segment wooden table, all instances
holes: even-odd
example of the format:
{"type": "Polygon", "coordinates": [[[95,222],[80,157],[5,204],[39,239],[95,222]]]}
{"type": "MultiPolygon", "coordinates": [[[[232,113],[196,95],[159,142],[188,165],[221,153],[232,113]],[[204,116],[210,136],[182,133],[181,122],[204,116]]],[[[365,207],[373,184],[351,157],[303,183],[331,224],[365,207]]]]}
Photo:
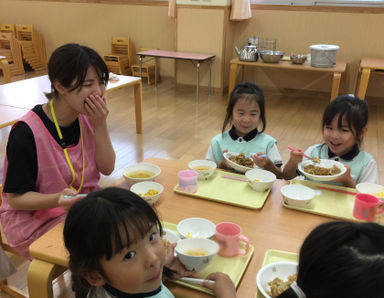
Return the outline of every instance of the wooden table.
{"type": "Polygon", "coordinates": [[[205,62],[208,62],[210,67],[209,80],[209,85],[208,94],[210,94],[211,86],[211,81],[212,65],[215,55],[209,54],[191,53],[175,51],[153,50],[146,50],[148,51],[137,52],[136,55],[139,55],[140,67],[140,76],[141,78],[142,64],[142,59],[145,57],[152,57],[156,58],[155,61],[155,87],[157,87],[157,58],[165,58],[179,60],[188,60],[195,63],[197,75],[196,92],[198,99],[199,93],[200,71],[200,65],[205,62]]]}
{"type": "Polygon", "coordinates": [[[27,113],[28,110],[20,108],[2,105],[0,105],[0,128],[4,128],[5,127],[13,124],[20,118],[27,113]]]}
{"type": "MultiPolygon", "coordinates": [[[[47,75],[14,82],[8,84],[0,85],[0,105],[25,109],[32,109],[37,104],[42,104],[47,102],[47,99],[44,93],[51,91],[51,84],[47,75]]],[[[107,91],[113,90],[127,86],[133,86],[134,90],[134,97],[136,121],[136,132],[141,135],[142,131],[142,84],[140,78],[129,76],[118,75],[120,81],[110,81],[107,86],[107,91]]],[[[19,120],[16,117],[14,121],[19,120]]]]}
{"type": "MultiPolygon", "coordinates": [[[[255,249],[250,263],[237,289],[238,297],[254,297],[257,288],[255,280],[257,273],[261,266],[265,251],[272,248],[294,252],[298,252],[302,242],[308,233],[317,225],[331,219],[311,214],[296,211],[282,207],[282,198],[279,190],[286,182],[281,180],[276,181],[263,208],[258,211],[177,194],[172,190],[178,181],[177,172],[188,167],[185,161],[150,158],[144,161],[156,164],[161,167],[162,173],[156,180],[164,186],[164,191],[157,205],[158,212],[161,219],[173,223],[177,223],[181,220],[188,217],[203,217],[212,220],[215,224],[225,221],[232,221],[240,225],[243,230],[243,234],[247,236],[255,249]]],[[[67,251],[64,247],[62,236],[63,222],[49,231],[31,245],[30,252],[34,259],[29,267],[28,276],[28,285],[30,298],[43,298],[52,297],[51,274],[54,268],[60,266],[68,267],[67,251]]],[[[176,297],[211,297],[213,296],[168,282],[167,285],[176,297]]],[[[122,177],[116,184],[127,189],[128,185],[122,177]]]]}
{"type": "Polygon", "coordinates": [[[303,64],[293,64],[289,61],[281,61],[278,63],[266,63],[262,61],[253,62],[249,62],[241,61],[237,58],[230,60],[230,75],[229,80],[228,101],[232,91],[235,87],[238,68],[242,69],[246,66],[252,67],[267,68],[273,68],[290,70],[311,71],[317,72],[325,74],[329,73],[332,74],[332,85],[330,101],[331,100],[338,96],[339,92],[341,77],[342,73],[344,73],[346,69],[346,63],[338,61],[332,68],[322,68],[312,67],[307,61],[303,64]]]}
{"type": "Polygon", "coordinates": [[[361,59],[360,65],[360,69],[361,73],[360,82],[358,87],[357,96],[362,99],[366,98],[365,97],[371,72],[374,71],[384,71],[384,58],[365,57],[361,59]]]}

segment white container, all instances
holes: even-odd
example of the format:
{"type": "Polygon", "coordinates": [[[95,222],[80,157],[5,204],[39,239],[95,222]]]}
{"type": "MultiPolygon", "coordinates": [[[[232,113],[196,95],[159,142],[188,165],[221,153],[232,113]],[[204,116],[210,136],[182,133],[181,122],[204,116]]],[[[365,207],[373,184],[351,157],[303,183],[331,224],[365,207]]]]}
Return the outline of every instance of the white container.
{"type": "Polygon", "coordinates": [[[320,44],[316,45],[312,45],[310,46],[311,54],[311,66],[315,67],[326,68],[331,68],[335,64],[335,60],[338,49],[339,51],[339,46],[335,45],[320,44]]]}

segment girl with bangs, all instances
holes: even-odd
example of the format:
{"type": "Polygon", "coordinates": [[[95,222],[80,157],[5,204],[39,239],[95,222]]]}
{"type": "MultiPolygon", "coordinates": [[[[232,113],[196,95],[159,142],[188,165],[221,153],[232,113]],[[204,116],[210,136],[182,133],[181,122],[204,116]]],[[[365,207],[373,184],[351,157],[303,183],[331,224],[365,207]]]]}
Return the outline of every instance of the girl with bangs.
{"type": "Polygon", "coordinates": [[[81,197],[76,194],[86,194],[99,188],[98,183],[101,174],[108,175],[114,170],[115,153],[111,143],[106,120],[109,112],[106,103],[105,91],[109,76],[109,72],[102,58],[92,49],[76,44],[67,44],[55,49],[48,62],[48,74],[51,85],[52,92],[46,95],[49,100],[46,104],[37,105],[24,116],[12,127],[7,144],[2,181],[3,189],[0,211],[1,224],[10,246],[23,255],[31,259],[28,249],[31,243],[58,223],[64,220],[67,210],[81,197]],[[76,197],[72,198],[64,198],[65,195],[76,197]]]}
{"type": "MultiPolygon", "coordinates": [[[[339,184],[348,187],[355,188],[357,183],[366,182],[377,183],[378,177],[378,171],[376,162],[372,155],[360,149],[364,136],[367,131],[367,127],[369,110],[367,102],[352,95],[344,95],[338,97],[329,104],[325,110],[323,115],[322,126],[324,143],[311,146],[304,152],[307,156],[339,161],[345,165],[347,169],[346,173],[331,182],[339,184]]],[[[297,176],[297,167],[303,158],[303,152],[299,151],[297,152],[291,151],[289,160],[286,164],[283,171],[283,175],[286,180],[291,179],[297,176]]]]}
{"type": "MultiPolygon", "coordinates": [[[[77,298],[83,297],[92,298],[146,297],[159,298],[170,298],[175,296],[162,284],[163,275],[174,278],[181,276],[193,275],[195,271],[187,271],[181,263],[174,255],[175,243],[168,247],[167,253],[162,238],[162,225],[156,213],[148,203],[132,192],[118,188],[108,188],[90,194],[82,200],[78,201],[69,211],[64,225],[64,242],[69,254],[69,265],[72,275],[73,288],[77,298]]],[[[236,297],[236,290],[228,275],[221,273],[213,273],[206,277],[216,282],[212,284],[204,281],[203,285],[213,290],[217,297],[224,298],[231,298],[236,297]]]]}

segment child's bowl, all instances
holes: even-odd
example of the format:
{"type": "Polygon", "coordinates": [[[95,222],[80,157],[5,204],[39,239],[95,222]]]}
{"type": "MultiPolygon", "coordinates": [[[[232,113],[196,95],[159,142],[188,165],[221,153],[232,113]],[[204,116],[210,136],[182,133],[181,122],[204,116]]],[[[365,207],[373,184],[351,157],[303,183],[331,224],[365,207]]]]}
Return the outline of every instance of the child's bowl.
{"type": "Polygon", "coordinates": [[[164,189],[163,185],[159,183],[151,181],[143,181],[145,182],[140,182],[133,185],[132,186],[130,190],[138,195],[150,204],[154,204],[160,197],[160,196],[164,189]]]}
{"type": "Polygon", "coordinates": [[[154,164],[144,163],[135,163],[137,164],[128,165],[128,166],[124,168],[123,173],[124,178],[129,182],[127,183],[133,184],[137,182],[149,181],[153,181],[161,172],[161,168],[154,164]]]}
{"type": "Polygon", "coordinates": [[[205,180],[212,176],[217,166],[215,162],[208,160],[196,160],[189,162],[188,166],[189,168],[198,172],[198,179],[203,180],[205,180]]]}
{"type": "Polygon", "coordinates": [[[286,282],[289,276],[297,273],[298,264],[292,262],[280,261],[282,262],[277,262],[266,265],[260,269],[258,273],[256,278],[257,286],[260,291],[263,295],[263,296],[267,298],[271,298],[267,293],[270,289],[268,283],[272,281],[276,278],[278,278],[286,282]]]}
{"type": "Polygon", "coordinates": [[[185,239],[178,241],[175,251],[178,258],[183,263],[187,270],[191,270],[200,271],[204,269],[212,260],[217,254],[219,250],[219,245],[215,241],[208,239],[201,239],[191,238],[189,239],[185,239]]]}
{"type": "Polygon", "coordinates": [[[253,169],[246,172],[245,175],[247,178],[250,185],[254,190],[259,191],[267,191],[272,185],[276,179],[276,175],[273,173],[269,171],[261,169],[253,169]]]}
{"type": "Polygon", "coordinates": [[[368,182],[364,182],[356,185],[356,190],[360,193],[367,193],[375,196],[378,198],[384,198],[384,186],[377,184],[368,182]]]}
{"type": "Polygon", "coordinates": [[[211,238],[215,233],[215,224],[209,220],[204,218],[192,217],[194,218],[187,218],[179,222],[177,226],[177,230],[179,234],[180,234],[182,238],[211,238]]]}
{"type": "Polygon", "coordinates": [[[296,184],[292,184],[290,185],[286,185],[282,187],[281,187],[280,191],[283,197],[283,199],[285,203],[290,205],[299,207],[303,207],[309,203],[313,198],[315,195],[315,191],[312,189],[308,187],[302,185],[296,184]]]}
{"type": "Polygon", "coordinates": [[[300,163],[298,165],[298,170],[309,179],[317,181],[331,181],[337,178],[342,175],[346,172],[346,167],[340,162],[334,160],[326,159],[320,159],[320,164],[315,163],[311,160],[304,160],[300,163]],[[304,168],[309,165],[312,165],[316,167],[318,167],[330,169],[334,166],[335,166],[340,169],[340,172],[336,174],[330,175],[319,175],[313,174],[306,172],[304,168]]]}

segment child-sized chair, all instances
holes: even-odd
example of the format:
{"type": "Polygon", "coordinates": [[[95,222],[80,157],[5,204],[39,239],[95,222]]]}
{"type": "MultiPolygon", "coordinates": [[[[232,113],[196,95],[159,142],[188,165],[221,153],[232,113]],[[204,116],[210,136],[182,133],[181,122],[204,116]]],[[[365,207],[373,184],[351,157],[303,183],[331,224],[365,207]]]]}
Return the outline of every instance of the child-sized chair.
{"type": "Polygon", "coordinates": [[[129,37],[111,37],[111,53],[103,56],[105,62],[110,72],[117,73],[115,74],[129,75],[132,73],[130,68],[133,63],[134,55],[132,44],[130,41],[129,37]]]}
{"type": "MultiPolygon", "coordinates": [[[[159,65],[157,65],[157,76],[155,76],[155,69],[156,71],[155,65],[156,61],[154,60],[157,58],[149,57],[144,57],[142,63],[141,76],[147,78],[148,85],[150,85],[153,83],[151,79],[152,72],[153,74],[153,78],[157,77],[157,82],[161,81],[160,80],[159,69],[159,65]]],[[[135,76],[139,76],[140,78],[140,64],[138,63],[139,64],[132,65],[132,75],[135,76]]],[[[139,51],[140,52],[151,50],[150,48],[140,48],[139,51]]]]}

